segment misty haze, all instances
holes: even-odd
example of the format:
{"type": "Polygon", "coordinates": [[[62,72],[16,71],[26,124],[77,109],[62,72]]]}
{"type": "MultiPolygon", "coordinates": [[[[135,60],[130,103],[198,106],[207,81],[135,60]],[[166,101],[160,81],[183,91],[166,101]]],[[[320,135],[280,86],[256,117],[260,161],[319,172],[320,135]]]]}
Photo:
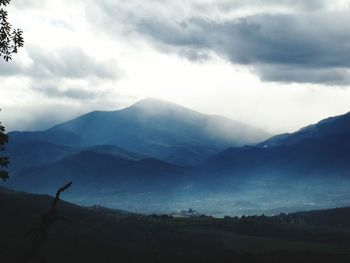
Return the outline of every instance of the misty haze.
{"type": "Polygon", "coordinates": [[[0,263],[52,262],[56,263],[175,262],[350,262],[350,69],[350,0],[241,1],[233,0],[143,1],[139,0],[63,1],[44,0],[30,1],[0,0],[0,213],[0,263]]]}

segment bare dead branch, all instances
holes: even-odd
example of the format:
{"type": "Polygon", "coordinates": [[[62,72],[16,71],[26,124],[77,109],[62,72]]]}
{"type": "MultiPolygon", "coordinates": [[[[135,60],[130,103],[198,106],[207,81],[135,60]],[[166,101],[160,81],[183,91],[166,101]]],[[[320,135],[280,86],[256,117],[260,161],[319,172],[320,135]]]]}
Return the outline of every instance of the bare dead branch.
{"type": "Polygon", "coordinates": [[[27,263],[32,261],[36,262],[45,263],[46,261],[38,254],[41,247],[45,242],[47,240],[48,232],[49,227],[58,220],[62,217],[57,216],[58,212],[57,207],[58,201],[59,203],[61,193],[67,190],[72,185],[72,181],[59,189],[56,193],[55,197],[49,209],[49,211],[41,216],[41,221],[38,226],[29,232],[29,234],[33,234],[36,240],[34,241],[33,245],[22,261],[23,263],[27,263]]]}

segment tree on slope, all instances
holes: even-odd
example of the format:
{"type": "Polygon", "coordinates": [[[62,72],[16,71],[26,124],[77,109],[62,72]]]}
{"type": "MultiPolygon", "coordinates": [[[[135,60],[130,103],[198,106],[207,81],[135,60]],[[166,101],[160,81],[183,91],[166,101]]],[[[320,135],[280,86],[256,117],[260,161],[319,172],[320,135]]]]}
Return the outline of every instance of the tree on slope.
{"type": "MultiPolygon", "coordinates": [[[[8,20],[8,12],[4,9],[10,2],[10,0],[0,0],[0,55],[6,62],[12,59],[12,55],[18,52],[18,49],[24,45],[24,40],[22,34],[22,30],[18,29],[13,29],[11,25],[8,20]]],[[[7,180],[9,177],[8,173],[6,169],[9,161],[7,157],[0,156],[0,179],[7,180]]],[[[0,123],[0,154],[4,150],[4,146],[7,141],[7,137],[5,133],[5,127],[0,123]]]]}
{"type": "MultiPolygon", "coordinates": [[[[6,157],[0,156],[0,179],[5,180],[9,178],[8,173],[6,169],[8,164],[8,158],[6,157]]],[[[4,145],[7,141],[7,135],[5,134],[5,130],[4,126],[3,126],[0,121],[0,151],[1,153],[4,149],[4,145]]]]}

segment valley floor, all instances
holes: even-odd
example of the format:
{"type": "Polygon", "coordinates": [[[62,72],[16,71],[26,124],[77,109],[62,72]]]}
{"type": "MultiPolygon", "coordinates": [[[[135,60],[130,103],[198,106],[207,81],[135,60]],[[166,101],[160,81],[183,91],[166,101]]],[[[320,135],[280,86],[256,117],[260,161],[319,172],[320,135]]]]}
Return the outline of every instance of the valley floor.
{"type": "MultiPolygon", "coordinates": [[[[189,218],[178,218],[156,215],[151,216],[132,214],[120,211],[106,209],[99,207],[85,208],[61,201],[58,207],[59,215],[63,218],[50,227],[48,238],[38,252],[48,262],[56,263],[69,262],[195,262],[350,262],[350,208],[337,209],[275,216],[276,217],[254,216],[238,218],[228,217],[221,219],[204,216],[189,218]]],[[[51,197],[21,193],[0,189],[1,228],[0,245],[0,263],[20,262],[35,240],[34,236],[28,233],[40,222],[42,214],[46,212],[52,201],[51,197]]]]}

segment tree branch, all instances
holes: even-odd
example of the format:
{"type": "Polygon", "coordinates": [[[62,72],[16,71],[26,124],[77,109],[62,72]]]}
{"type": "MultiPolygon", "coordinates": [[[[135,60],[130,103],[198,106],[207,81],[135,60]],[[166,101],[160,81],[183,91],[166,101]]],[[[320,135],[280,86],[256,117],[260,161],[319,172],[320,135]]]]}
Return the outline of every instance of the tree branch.
{"type": "Polygon", "coordinates": [[[58,212],[57,207],[58,201],[59,203],[61,193],[67,190],[73,184],[71,182],[60,188],[59,188],[51,205],[48,212],[42,215],[41,220],[37,227],[30,231],[29,234],[33,234],[36,238],[35,242],[27,254],[24,258],[22,262],[27,263],[31,261],[42,262],[40,263],[47,262],[42,258],[38,254],[41,247],[47,239],[48,234],[48,230],[51,225],[61,218],[57,216],[58,212]]]}

